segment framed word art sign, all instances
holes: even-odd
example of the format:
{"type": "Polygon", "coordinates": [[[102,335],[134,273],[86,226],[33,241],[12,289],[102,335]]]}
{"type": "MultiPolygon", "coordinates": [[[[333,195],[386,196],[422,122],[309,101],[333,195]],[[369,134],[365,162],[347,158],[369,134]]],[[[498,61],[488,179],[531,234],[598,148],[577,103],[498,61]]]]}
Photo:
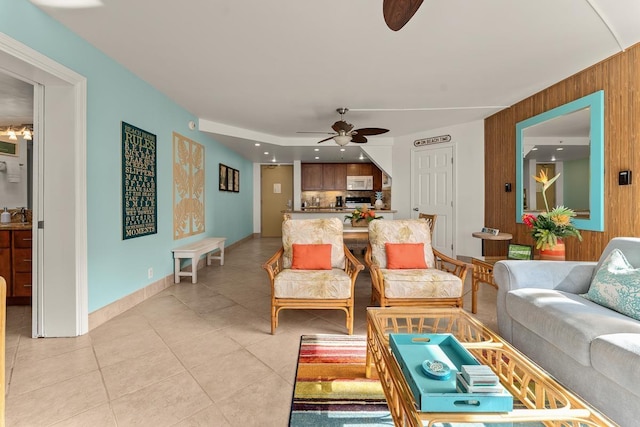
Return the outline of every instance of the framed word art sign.
{"type": "Polygon", "coordinates": [[[150,133],[122,121],[122,209],[123,227],[122,234],[123,240],[157,233],[157,188],[156,165],[156,135],[150,133]]]}

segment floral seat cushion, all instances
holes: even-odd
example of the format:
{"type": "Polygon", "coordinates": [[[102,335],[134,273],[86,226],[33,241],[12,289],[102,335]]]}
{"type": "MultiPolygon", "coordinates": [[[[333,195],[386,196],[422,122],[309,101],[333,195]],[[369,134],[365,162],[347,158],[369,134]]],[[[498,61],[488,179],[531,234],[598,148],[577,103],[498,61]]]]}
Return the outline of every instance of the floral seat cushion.
{"type": "Polygon", "coordinates": [[[323,299],[345,299],[351,297],[351,280],[344,270],[335,268],[331,270],[300,270],[284,269],[275,277],[274,284],[275,298],[323,299]]]}
{"type": "Polygon", "coordinates": [[[463,284],[459,277],[444,271],[436,269],[381,269],[384,282],[384,292],[386,298],[456,298],[462,296],[463,284]]]}

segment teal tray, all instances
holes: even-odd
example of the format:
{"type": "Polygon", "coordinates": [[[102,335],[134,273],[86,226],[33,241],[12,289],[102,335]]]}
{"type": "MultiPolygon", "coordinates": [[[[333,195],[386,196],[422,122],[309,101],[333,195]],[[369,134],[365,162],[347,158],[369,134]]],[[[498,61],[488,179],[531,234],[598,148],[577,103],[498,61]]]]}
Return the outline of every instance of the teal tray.
{"type": "Polygon", "coordinates": [[[418,405],[418,409],[423,412],[510,412],[513,408],[513,396],[505,389],[500,393],[463,393],[457,391],[456,373],[461,371],[461,365],[479,365],[477,359],[451,334],[402,334],[390,333],[389,340],[392,352],[397,360],[418,405]],[[431,379],[423,371],[422,364],[426,359],[442,361],[451,369],[451,377],[447,380],[431,379]]]}

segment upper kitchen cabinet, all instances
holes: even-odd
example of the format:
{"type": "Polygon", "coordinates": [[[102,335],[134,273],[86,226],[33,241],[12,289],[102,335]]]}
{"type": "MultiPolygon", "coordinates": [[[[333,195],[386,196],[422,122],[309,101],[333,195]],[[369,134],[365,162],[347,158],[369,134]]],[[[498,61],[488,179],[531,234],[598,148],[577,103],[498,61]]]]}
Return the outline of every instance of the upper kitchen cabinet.
{"type": "Polygon", "coordinates": [[[319,190],[323,190],[323,164],[315,163],[306,163],[301,165],[301,187],[302,191],[319,190]]]}
{"type": "Polygon", "coordinates": [[[357,163],[353,164],[347,164],[347,171],[346,176],[368,176],[373,175],[373,170],[374,166],[370,163],[357,163]]]}
{"type": "Polygon", "coordinates": [[[347,173],[347,164],[334,163],[332,164],[323,164],[323,181],[322,185],[324,190],[337,190],[344,191],[347,187],[347,183],[346,179],[347,173]]]}
{"type": "Polygon", "coordinates": [[[359,163],[355,164],[347,163],[303,163],[301,166],[301,191],[308,191],[329,190],[338,191],[345,191],[347,188],[347,176],[373,176],[373,186],[375,191],[380,191],[382,186],[382,172],[374,165],[370,163],[359,163]]]}

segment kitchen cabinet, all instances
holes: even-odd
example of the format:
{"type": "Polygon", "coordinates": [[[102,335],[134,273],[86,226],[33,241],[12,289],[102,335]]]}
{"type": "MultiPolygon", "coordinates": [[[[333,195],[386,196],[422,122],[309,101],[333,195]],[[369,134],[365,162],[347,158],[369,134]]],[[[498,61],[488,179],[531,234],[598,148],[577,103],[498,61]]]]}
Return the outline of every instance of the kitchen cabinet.
{"type": "Polygon", "coordinates": [[[301,164],[301,187],[302,191],[322,190],[323,188],[322,184],[323,176],[323,164],[319,163],[309,163],[305,164],[301,164]]]}
{"type": "Polygon", "coordinates": [[[347,172],[346,174],[347,164],[333,163],[331,164],[323,164],[323,181],[322,185],[324,190],[337,190],[344,191],[347,185],[346,180],[347,172]]]}
{"type": "Polygon", "coordinates": [[[11,232],[3,230],[4,231],[0,231],[0,276],[4,277],[6,281],[7,289],[7,295],[11,294],[10,293],[12,281],[11,272],[11,232]]]}
{"type": "Polygon", "coordinates": [[[32,230],[0,230],[0,275],[5,278],[7,285],[7,304],[30,304],[32,292],[32,230]]]}
{"type": "Polygon", "coordinates": [[[353,164],[347,164],[347,176],[367,176],[372,175],[372,169],[373,165],[370,163],[357,163],[353,164]]]}
{"type": "Polygon", "coordinates": [[[345,191],[347,187],[346,176],[373,176],[373,187],[374,191],[381,191],[382,185],[382,172],[374,164],[368,163],[303,163],[301,166],[301,191],[308,191],[329,190],[338,191],[345,191]]]}
{"type": "Polygon", "coordinates": [[[31,297],[32,277],[32,230],[14,230],[12,233],[13,246],[12,251],[12,259],[13,279],[12,296],[17,297],[31,297]]]}

